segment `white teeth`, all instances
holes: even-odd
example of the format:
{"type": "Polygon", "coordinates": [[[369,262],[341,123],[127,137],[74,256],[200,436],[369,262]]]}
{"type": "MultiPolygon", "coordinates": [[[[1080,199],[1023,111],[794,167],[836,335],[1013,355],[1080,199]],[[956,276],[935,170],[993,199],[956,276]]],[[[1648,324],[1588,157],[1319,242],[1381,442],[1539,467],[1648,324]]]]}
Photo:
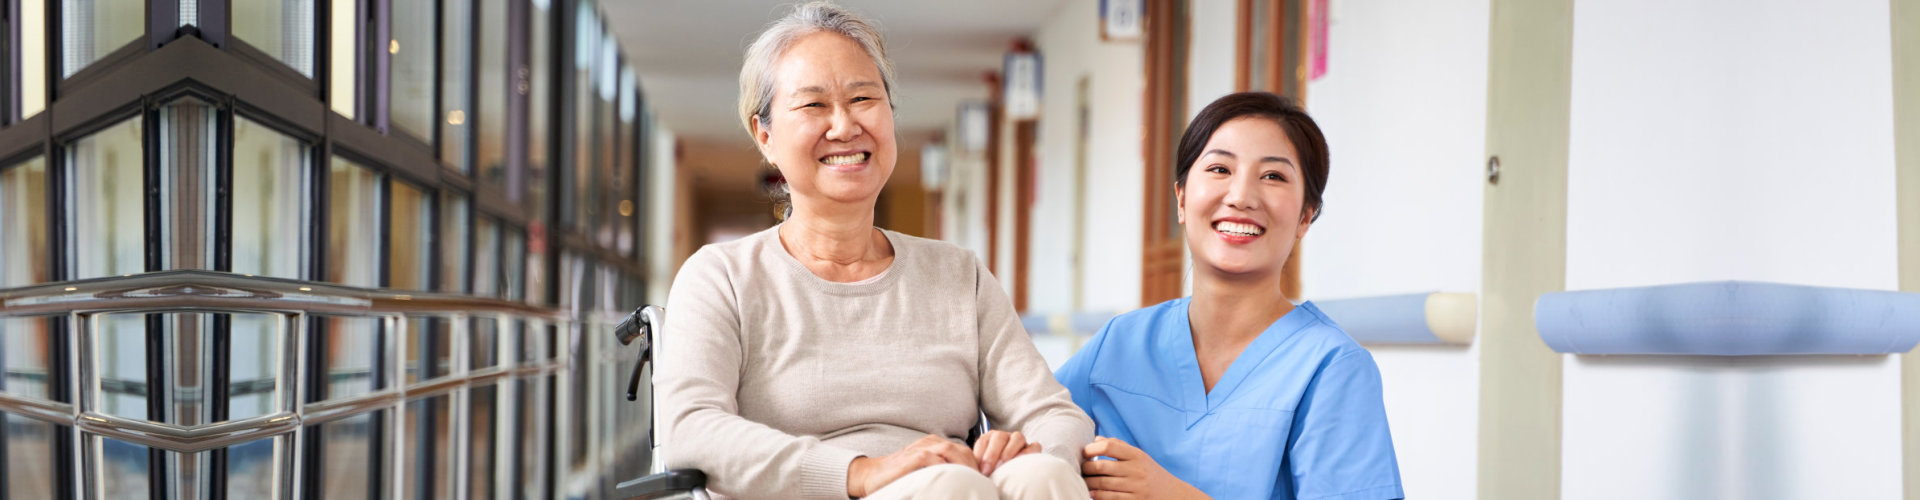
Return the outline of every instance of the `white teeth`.
{"type": "Polygon", "coordinates": [[[859,163],[865,160],[870,155],[867,153],[854,153],[856,154],[828,156],[822,159],[822,163],[830,165],[847,165],[859,163]]]}
{"type": "Polygon", "coordinates": [[[1249,224],[1226,221],[1220,221],[1215,226],[1216,230],[1224,233],[1247,236],[1258,236],[1264,233],[1264,230],[1255,225],[1249,224]]]}

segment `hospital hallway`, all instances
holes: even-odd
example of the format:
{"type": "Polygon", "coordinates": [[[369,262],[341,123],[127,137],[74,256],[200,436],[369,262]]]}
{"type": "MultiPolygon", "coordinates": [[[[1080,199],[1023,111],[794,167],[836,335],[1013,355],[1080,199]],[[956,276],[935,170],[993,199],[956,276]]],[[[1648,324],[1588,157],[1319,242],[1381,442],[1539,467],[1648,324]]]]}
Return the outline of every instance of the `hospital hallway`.
{"type": "MultiPolygon", "coordinates": [[[[1050,369],[1057,370],[1118,315],[1191,295],[1197,266],[1176,201],[1181,136],[1210,103],[1236,92],[1267,91],[1297,102],[1324,133],[1329,167],[1317,219],[1280,267],[1286,298],[1314,305],[1373,356],[1407,499],[1920,499],[1920,361],[1905,360],[1920,342],[1920,0],[834,0],[876,22],[893,68],[886,80],[892,130],[862,130],[898,151],[874,207],[874,226],[967,249],[1000,285],[1050,369]]],[[[673,279],[702,246],[744,239],[778,225],[788,184],[750,132],[740,94],[749,43],[798,4],[790,0],[0,0],[0,424],[0,499],[630,499],[662,487],[696,499],[700,482],[663,472],[649,346],[672,341],[673,279]]]]}

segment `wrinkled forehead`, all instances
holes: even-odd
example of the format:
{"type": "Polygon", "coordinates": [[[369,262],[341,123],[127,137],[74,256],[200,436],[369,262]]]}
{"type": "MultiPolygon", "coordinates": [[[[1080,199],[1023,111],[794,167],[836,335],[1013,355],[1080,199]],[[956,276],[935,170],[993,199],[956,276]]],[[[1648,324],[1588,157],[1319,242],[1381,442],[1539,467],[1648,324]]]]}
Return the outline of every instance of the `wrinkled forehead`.
{"type": "Polygon", "coordinates": [[[770,74],[772,91],[776,100],[803,94],[837,94],[858,91],[886,91],[884,79],[873,57],[855,40],[840,34],[821,31],[800,37],[776,57],[770,74]]]}

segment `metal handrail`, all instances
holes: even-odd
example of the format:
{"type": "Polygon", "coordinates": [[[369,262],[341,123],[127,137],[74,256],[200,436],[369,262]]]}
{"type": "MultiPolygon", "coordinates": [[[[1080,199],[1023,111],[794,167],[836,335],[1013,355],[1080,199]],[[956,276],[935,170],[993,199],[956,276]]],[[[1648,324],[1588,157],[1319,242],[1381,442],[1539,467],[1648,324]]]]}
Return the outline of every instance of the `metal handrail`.
{"type": "MultiPolygon", "coordinates": [[[[0,290],[0,317],[71,316],[75,343],[66,375],[73,382],[72,404],[0,393],[0,410],[149,447],[184,453],[206,451],[292,432],[298,429],[383,408],[402,406],[409,399],[432,396],[511,377],[564,370],[569,360],[563,351],[519,366],[499,365],[477,369],[468,368],[464,336],[456,336],[452,346],[459,373],[346,398],[304,403],[302,383],[308,369],[302,317],[313,315],[383,318],[396,333],[387,339],[388,350],[396,353],[406,317],[508,316],[566,324],[577,318],[560,310],[495,299],[436,293],[370,289],[197,270],[175,270],[128,276],[83,280],[0,290]],[[81,351],[97,339],[85,331],[92,317],[105,314],[137,314],[170,312],[283,314],[294,319],[283,346],[281,376],[288,377],[289,409],[261,416],[194,426],[183,426],[121,417],[88,410],[84,404],[97,388],[86,387],[98,373],[81,351]]],[[[500,353],[504,361],[517,350],[517,342],[501,342],[500,353]]],[[[401,379],[400,366],[394,363],[383,376],[401,379]]],[[[592,322],[602,319],[590,314],[581,320],[592,322]]]]}

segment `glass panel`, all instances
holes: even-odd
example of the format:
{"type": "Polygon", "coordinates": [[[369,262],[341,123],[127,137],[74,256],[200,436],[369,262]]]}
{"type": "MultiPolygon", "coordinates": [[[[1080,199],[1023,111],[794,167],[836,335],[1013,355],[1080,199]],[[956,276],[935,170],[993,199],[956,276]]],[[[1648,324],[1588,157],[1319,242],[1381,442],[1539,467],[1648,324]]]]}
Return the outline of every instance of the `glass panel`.
{"type": "Polygon", "coordinates": [[[326,276],[327,281],[361,287],[378,287],[380,235],[371,228],[379,227],[379,192],[383,175],[336,156],[330,164],[330,210],[326,276]]]}
{"type": "MultiPolygon", "coordinates": [[[[290,485],[291,480],[286,461],[278,458],[289,453],[282,451],[289,446],[287,438],[267,438],[227,448],[227,461],[224,473],[226,481],[226,499],[259,499],[276,498],[284,485],[290,485]]],[[[326,424],[332,426],[366,417],[355,417],[326,424]]],[[[323,485],[323,490],[330,490],[323,485]]],[[[336,497],[329,494],[327,498],[336,497]]],[[[331,430],[338,427],[327,427],[331,430]]]]}
{"type": "Polygon", "coordinates": [[[549,149],[552,145],[551,136],[553,85],[552,81],[553,19],[551,0],[533,0],[530,30],[528,144],[528,166],[526,183],[529,195],[530,220],[542,221],[547,219],[547,176],[550,172],[549,149]]]}
{"type": "Polygon", "coordinates": [[[54,449],[56,436],[66,435],[71,429],[12,414],[0,413],[0,452],[0,460],[5,460],[4,480],[0,480],[0,496],[12,499],[33,499],[56,498],[55,482],[64,479],[55,477],[54,449]]]}
{"type": "Polygon", "coordinates": [[[501,454],[496,448],[496,401],[499,385],[487,385],[471,388],[470,397],[471,407],[470,418],[471,434],[470,447],[470,475],[469,498],[492,498],[494,494],[496,460],[501,454]]]}
{"type": "Polygon", "coordinates": [[[280,354],[284,348],[282,342],[291,333],[285,329],[287,318],[271,314],[230,314],[225,316],[229,318],[228,367],[228,404],[226,420],[237,420],[270,414],[277,410],[281,396],[278,375],[281,371],[280,354]]]}
{"type": "MultiPolygon", "coordinates": [[[[213,359],[213,332],[212,315],[192,313],[169,313],[160,315],[164,333],[161,356],[165,358],[161,383],[164,416],[162,422],[189,427],[209,424],[214,420],[211,387],[211,363],[213,359]]],[[[184,459],[191,463],[194,458],[188,457],[184,459]]]]}
{"type": "Polygon", "coordinates": [[[63,40],[61,44],[63,52],[62,77],[68,77],[103,57],[145,35],[145,0],[62,0],[61,12],[63,40]]]}
{"type": "Polygon", "coordinates": [[[323,378],[320,393],[311,401],[320,401],[343,398],[369,393],[379,388],[381,384],[374,372],[376,353],[380,351],[380,319],[374,318],[327,317],[321,320],[321,343],[314,348],[322,348],[320,373],[323,378]]]}
{"type": "Polygon", "coordinates": [[[610,218],[614,220],[614,246],[622,256],[631,257],[635,251],[636,208],[638,200],[636,193],[637,154],[639,150],[635,133],[640,97],[637,85],[637,75],[629,65],[621,70],[620,102],[618,134],[614,140],[618,145],[614,170],[617,174],[613,187],[617,194],[613,199],[613,209],[610,218]]]}
{"type": "Polygon", "coordinates": [[[330,70],[328,102],[331,110],[349,119],[355,118],[357,107],[356,92],[359,46],[355,31],[360,19],[357,1],[330,2],[329,66],[330,70]]]}
{"type": "Polygon", "coordinates": [[[469,347],[470,347],[470,369],[477,370],[498,365],[499,321],[495,317],[473,317],[471,324],[469,347]]]}
{"type": "Polygon", "coordinates": [[[405,474],[405,498],[418,499],[452,498],[455,494],[453,469],[455,456],[450,396],[443,395],[409,402],[406,414],[406,439],[403,465],[409,473],[405,474]]]}
{"type": "Polygon", "coordinates": [[[82,139],[68,147],[68,171],[72,173],[74,232],[76,278],[83,279],[144,272],[144,233],[145,199],[141,119],[131,119],[82,139]]]}
{"type": "Polygon", "coordinates": [[[160,208],[163,227],[160,239],[163,254],[162,269],[213,269],[214,230],[216,193],[213,174],[219,150],[217,112],[208,102],[197,99],[187,98],[168,102],[159,109],[157,137],[160,208]]]}
{"type": "Polygon", "coordinates": [[[500,233],[498,229],[498,224],[493,218],[481,216],[475,219],[474,265],[473,294],[482,297],[497,297],[499,293],[499,277],[501,273],[498,250],[500,233]]]}
{"type": "Polygon", "coordinates": [[[462,172],[471,172],[472,162],[468,154],[469,126],[470,79],[473,74],[471,25],[467,20],[471,19],[472,11],[471,0],[442,0],[443,16],[439,21],[442,27],[441,118],[440,157],[443,164],[456,168],[462,172]]]}
{"type": "Polygon", "coordinates": [[[546,456],[544,437],[549,429],[545,421],[549,404],[545,387],[540,379],[527,378],[516,381],[521,400],[519,406],[519,451],[512,455],[517,464],[516,487],[522,492],[522,498],[528,500],[544,499],[546,471],[542,457],[546,456]]]}
{"type": "Polygon", "coordinates": [[[0,318],[0,391],[11,395],[50,400],[58,399],[48,392],[53,361],[50,330],[51,324],[49,318],[0,318]]]}
{"type": "Polygon", "coordinates": [[[598,209],[599,197],[591,178],[593,143],[594,64],[597,58],[600,35],[595,6],[587,0],[581,0],[576,11],[574,64],[575,78],[571,96],[575,119],[570,132],[574,138],[572,146],[571,167],[563,180],[562,206],[570,205],[574,209],[562,214],[563,227],[571,227],[589,236],[592,225],[590,215],[598,209]]]}
{"type": "Polygon", "coordinates": [[[48,218],[46,206],[47,181],[45,157],[36,157],[20,164],[0,169],[0,233],[10,236],[0,240],[0,288],[8,288],[47,282],[51,277],[49,273],[48,218]]]}
{"type": "Polygon", "coordinates": [[[375,425],[383,419],[385,411],[377,411],[306,428],[319,447],[317,488],[321,492],[317,497],[331,499],[383,498],[376,489],[381,471],[374,465],[380,462],[377,458],[383,447],[375,438],[375,425]]]}
{"type": "Polygon", "coordinates": [[[467,197],[451,192],[443,192],[441,206],[440,240],[442,244],[441,276],[440,291],[466,293],[468,284],[468,258],[471,241],[469,237],[469,214],[467,197]]]}
{"type": "Polygon", "coordinates": [[[401,29],[392,29],[393,37],[386,46],[391,58],[391,97],[390,120],[394,128],[425,142],[430,141],[434,117],[434,61],[438,45],[431,29],[404,29],[408,27],[429,27],[435,24],[434,0],[394,0],[392,4],[392,25],[401,29]]]}
{"type": "Polygon", "coordinates": [[[140,420],[149,420],[148,402],[149,392],[147,368],[148,351],[146,316],[139,314],[112,314],[95,316],[92,324],[95,334],[92,340],[95,369],[98,374],[98,390],[90,409],[105,414],[140,420]]]}
{"type": "Polygon", "coordinates": [[[589,213],[589,227],[596,243],[603,248],[612,248],[614,244],[615,206],[618,202],[619,180],[615,173],[616,113],[615,100],[619,71],[617,64],[617,46],[612,36],[608,35],[600,39],[600,49],[595,68],[596,91],[593,105],[594,169],[591,183],[596,197],[589,213]]]}
{"type": "Polygon", "coordinates": [[[231,32],[237,37],[286,64],[303,76],[312,77],[314,54],[314,4],[312,0],[241,0],[231,2],[231,32]]]}
{"type": "Polygon", "coordinates": [[[435,378],[449,374],[452,370],[452,335],[449,329],[449,321],[445,319],[421,318],[409,318],[405,372],[406,382],[410,384],[435,378]]]}
{"type": "Polygon", "coordinates": [[[109,438],[88,435],[95,448],[95,463],[91,465],[100,497],[106,499],[125,499],[129,500],[150,498],[150,448],[109,438]]]}
{"type": "Polygon", "coordinates": [[[524,271],[526,263],[526,247],[525,238],[519,231],[509,230],[502,231],[504,252],[503,273],[502,277],[505,299],[515,301],[525,301],[526,291],[524,271]]]}
{"type": "MultiPolygon", "coordinates": [[[[478,163],[480,167],[479,177],[483,182],[504,187],[506,178],[507,106],[509,95],[506,89],[510,76],[507,69],[507,49],[508,29],[506,0],[480,0],[480,34],[479,39],[477,100],[478,118],[478,163]]],[[[517,192],[511,199],[518,202],[517,192]]]]}
{"type": "Polygon", "coordinates": [[[406,182],[394,181],[392,185],[392,191],[389,219],[389,288],[408,290],[430,290],[432,272],[432,200],[426,192],[406,182]]]}
{"type": "Polygon", "coordinates": [[[236,273],[292,279],[304,278],[301,263],[307,226],[303,212],[307,192],[307,174],[311,159],[309,145],[242,117],[234,119],[234,145],[232,175],[231,270],[236,273]]]}
{"type": "Polygon", "coordinates": [[[21,109],[19,114],[22,119],[33,117],[45,109],[47,98],[46,78],[48,71],[47,44],[49,40],[47,29],[49,25],[47,7],[48,0],[22,0],[18,2],[20,14],[19,31],[20,76],[14,80],[20,84],[21,109]]]}

